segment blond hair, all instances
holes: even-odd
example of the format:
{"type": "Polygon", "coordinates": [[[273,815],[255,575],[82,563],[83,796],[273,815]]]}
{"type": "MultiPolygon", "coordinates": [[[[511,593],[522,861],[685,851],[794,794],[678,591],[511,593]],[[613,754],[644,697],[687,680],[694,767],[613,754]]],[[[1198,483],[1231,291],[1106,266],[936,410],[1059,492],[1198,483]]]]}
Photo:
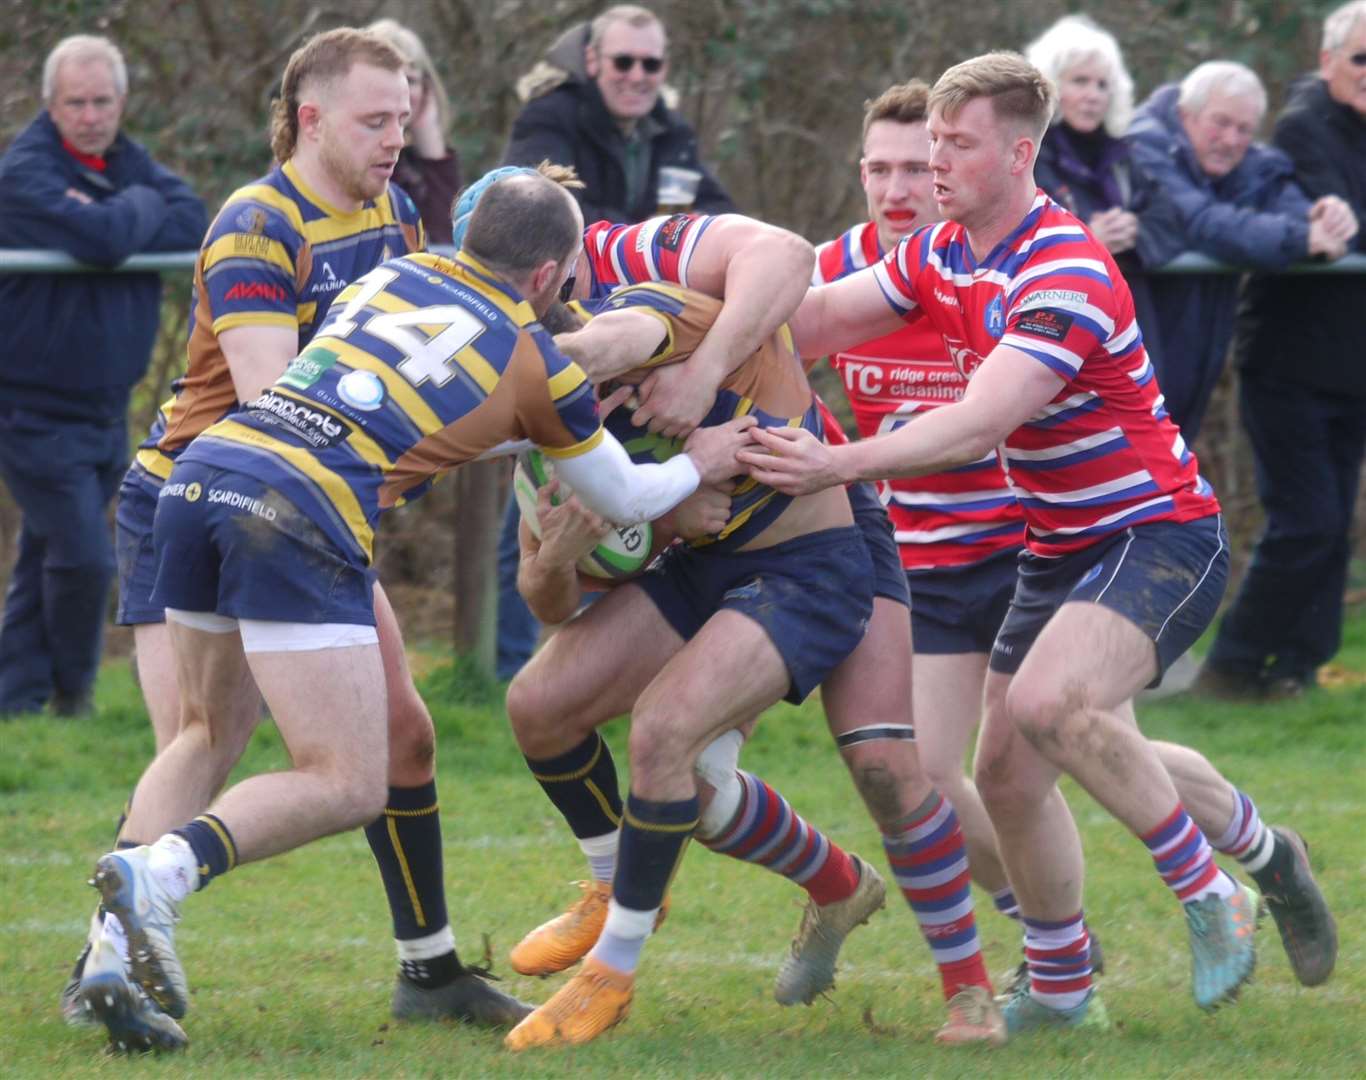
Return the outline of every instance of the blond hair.
{"type": "Polygon", "coordinates": [[[912,124],[924,122],[928,118],[930,86],[922,80],[914,79],[907,82],[896,84],[888,88],[875,98],[865,101],[862,133],[865,138],[871,125],[876,122],[887,121],[903,124],[912,124]]]}
{"type": "Polygon", "coordinates": [[[1024,128],[1037,140],[1041,138],[1048,125],[1054,110],[1056,91],[1047,77],[1018,53],[1007,51],[994,51],[959,63],[945,71],[936,82],[929,95],[929,109],[951,120],[970,101],[984,97],[989,99],[996,119],[1024,128]]]}
{"type": "MultiPolygon", "coordinates": [[[[1118,43],[1114,36],[1083,14],[1062,17],[1026,47],[1026,58],[1058,86],[1068,71],[1090,60],[1098,60],[1107,68],[1109,84],[1109,99],[1103,127],[1111,136],[1121,137],[1127,129],[1133,113],[1133,80],[1125,66],[1118,43]]],[[[1054,121],[1060,119],[1060,113],[1055,110],[1054,121]]]]}
{"type": "Polygon", "coordinates": [[[452,117],[450,98],[425,46],[418,35],[392,18],[382,18],[368,25],[365,30],[378,36],[394,47],[404,58],[406,65],[420,70],[425,86],[436,102],[438,128],[444,134],[448,132],[452,117]]]}
{"type": "Polygon", "coordinates": [[[298,134],[298,112],[305,89],[313,90],[321,83],[329,83],[346,77],[356,64],[363,63],[385,70],[402,73],[405,59],[393,46],[376,34],[350,27],[342,27],[315,35],[291,55],[282,77],[279,97],[272,104],[270,143],[276,161],[285,162],[296,152],[298,134]]]}

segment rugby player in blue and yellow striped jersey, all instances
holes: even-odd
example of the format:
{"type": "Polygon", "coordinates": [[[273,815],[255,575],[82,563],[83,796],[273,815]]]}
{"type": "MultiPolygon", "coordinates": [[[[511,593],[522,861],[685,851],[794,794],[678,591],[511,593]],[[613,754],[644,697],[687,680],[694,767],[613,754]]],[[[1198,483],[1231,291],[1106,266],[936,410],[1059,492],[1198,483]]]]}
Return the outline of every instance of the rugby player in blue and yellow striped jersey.
{"type": "MultiPolygon", "coordinates": [[[[381,40],[352,28],[318,34],[294,53],[284,71],[271,139],[278,164],[268,175],[234,191],[212,224],[196,266],[187,369],[124,480],[118,505],[119,623],[134,625],[138,674],[160,751],[170,743],[180,726],[180,702],[163,610],[150,599],[155,579],[152,531],[158,492],[180,452],[203,430],[258,395],[310,341],[340,290],[383,261],[423,247],[422,225],[408,197],[388,181],[400,148],[408,98],[401,58],[381,40]]],[[[490,1024],[510,1024],[527,1009],[460,964],[447,914],[431,718],[408,673],[399,626],[383,590],[374,583],[375,612],[385,665],[390,736],[390,796],[385,814],[366,828],[391,910],[400,968],[394,987],[393,1012],[399,1018],[444,1016],[490,1024]]],[[[138,1046],[156,1040],[167,1024],[147,1007],[124,1017],[114,1041],[138,1046]]],[[[159,835],[183,819],[181,808],[143,806],[137,833],[120,832],[129,846],[159,835]]],[[[102,935],[98,918],[63,998],[63,1013],[72,1021],[87,1018],[79,993],[85,960],[102,935]]],[[[234,730],[245,736],[261,713],[255,694],[230,695],[242,711],[234,730]]],[[[103,960],[118,967],[118,948],[110,947],[103,960]]]]}
{"type": "MultiPolygon", "coordinates": [[[[599,421],[597,400],[581,369],[560,352],[536,321],[568,280],[583,228],[577,205],[562,188],[541,176],[516,176],[490,187],[471,221],[463,253],[454,260],[415,254],[383,264],[344,291],[310,346],[266,392],[195,440],[161,489],[155,529],[159,573],[154,597],[166,607],[188,725],[142,776],[128,826],[135,829],[141,804],[184,806],[186,822],[148,846],[112,852],[98,860],[94,882],[129,940],[132,977],[170,1016],[184,1015],[189,992],[172,940],[181,900],[239,863],[258,860],[374,819],[384,805],[386,766],[385,684],[367,570],[370,538],[379,513],[420,494],[440,472],[528,441],[544,447],[587,506],[622,523],[656,517],[705,483],[733,475],[752,417],[697,432],[677,458],[637,467],[599,421]],[[251,679],[261,689],[296,767],[250,778],[222,793],[203,814],[205,781],[223,767],[211,745],[240,746],[229,701],[251,679]]],[[[81,993],[104,1018],[127,1011],[131,983],[87,978],[81,993]]]]}

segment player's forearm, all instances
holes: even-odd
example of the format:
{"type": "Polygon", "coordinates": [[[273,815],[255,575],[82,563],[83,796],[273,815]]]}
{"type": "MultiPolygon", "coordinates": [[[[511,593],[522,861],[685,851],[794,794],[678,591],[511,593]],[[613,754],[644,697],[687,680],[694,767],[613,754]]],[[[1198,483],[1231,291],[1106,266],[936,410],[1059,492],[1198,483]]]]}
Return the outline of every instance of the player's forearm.
{"type": "Polygon", "coordinates": [[[574,457],[554,460],[556,472],[574,491],[587,508],[618,525],[634,524],[659,518],[696,490],[701,480],[699,469],[688,454],[680,454],[661,464],[634,465],[621,444],[609,433],[605,432],[603,441],[588,452],[574,457]]]}
{"type": "Polygon", "coordinates": [[[808,243],[790,234],[775,232],[775,238],[765,237],[763,244],[756,244],[735,254],[727,265],[724,278],[723,306],[706,337],[687,363],[718,384],[766,342],[796,310],[807,292],[814,256],[808,243]]]}
{"type": "Polygon", "coordinates": [[[915,477],[937,473],[979,460],[997,446],[996,434],[961,404],[934,409],[892,433],[830,448],[835,468],[845,483],[857,481],[915,477]]]}
{"type": "Polygon", "coordinates": [[[582,595],[574,562],[542,558],[540,552],[523,557],[518,567],[517,589],[536,618],[543,623],[552,625],[568,620],[578,608],[582,595]]]}

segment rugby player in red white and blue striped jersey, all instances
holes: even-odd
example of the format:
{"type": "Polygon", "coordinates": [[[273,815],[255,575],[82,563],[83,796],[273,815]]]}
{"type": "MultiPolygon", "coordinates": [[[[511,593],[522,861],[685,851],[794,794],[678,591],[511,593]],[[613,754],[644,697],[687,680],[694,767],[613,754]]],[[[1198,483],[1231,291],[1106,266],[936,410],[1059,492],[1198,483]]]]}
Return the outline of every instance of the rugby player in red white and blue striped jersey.
{"type": "Polygon", "coordinates": [[[1166,412],[1142,343],[1128,288],[1104,247],[1034,185],[1033,163],[1054,103],[1053,87],[1016,53],[993,53],[958,64],[943,75],[930,94],[930,162],[936,203],[948,221],[911,234],[878,265],[811,292],[792,321],[803,354],[824,355],[891,331],[914,312],[936,326],[969,385],[964,397],[892,433],[832,448],[800,431],[754,432],[758,447],[741,455],[756,479],[795,494],[853,480],[932,474],[977,460],[997,444],[1028,524],[1015,600],[993,648],[976,777],[1024,917],[1031,982],[1006,1005],[1011,1036],[1046,1025],[1101,1024],[1105,1014],[1089,985],[1081,919],[1082,856],[1075,825],[1055,782],[1066,771],[1149,846],[1160,872],[1183,904],[1192,932],[1195,1000],[1206,1009],[1232,999],[1252,972],[1256,896],[1215,867],[1208,841],[1186,812],[1157,750],[1136,728],[1127,702],[1199,636],[1215,612],[1227,574],[1227,543],[1216,501],[1166,412]]]}

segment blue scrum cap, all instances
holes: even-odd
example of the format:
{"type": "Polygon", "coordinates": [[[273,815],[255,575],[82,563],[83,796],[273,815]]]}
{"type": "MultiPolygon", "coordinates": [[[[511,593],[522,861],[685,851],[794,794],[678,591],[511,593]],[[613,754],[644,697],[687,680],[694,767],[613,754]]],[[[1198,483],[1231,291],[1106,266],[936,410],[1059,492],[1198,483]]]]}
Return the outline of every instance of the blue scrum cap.
{"type": "Polygon", "coordinates": [[[484,192],[494,183],[507,177],[523,173],[536,173],[535,169],[522,166],[502,166],[489,171],[468,186],[457,200],[452,210],[453,232],[453,245],[458,249],[463,246],[463,239],[473,212],[484,192]]]}

